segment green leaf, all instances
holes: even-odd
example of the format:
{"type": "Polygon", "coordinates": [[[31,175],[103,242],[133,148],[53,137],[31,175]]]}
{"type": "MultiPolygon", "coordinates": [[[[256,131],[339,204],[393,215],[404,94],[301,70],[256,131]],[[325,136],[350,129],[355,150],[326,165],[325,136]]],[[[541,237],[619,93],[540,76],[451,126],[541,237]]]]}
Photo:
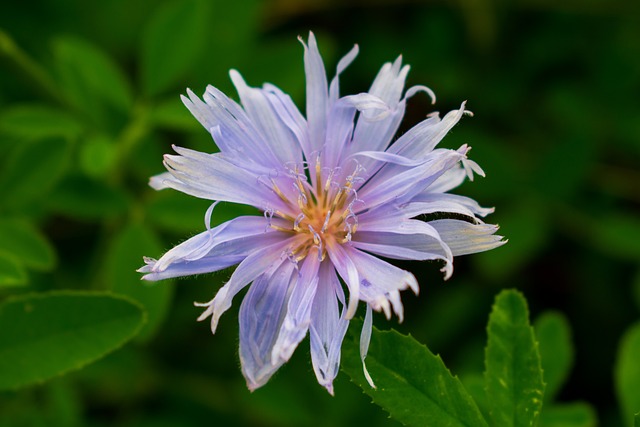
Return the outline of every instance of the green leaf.
{"type": "Polygon", "coordinates": [[[367,368],[378,388],[374,389],[369,386],[363,375],[359,352],[359,333],[352,332],[361,330],[362,322],[353,320],[342,353],[342,368],[373,400],[377,404],[386,410],[395,419],[408,426],[488,426],[473,400],[457,377],[451,375],[440,357],[433,354],[423,345],[410,336],[405,336],[395,331],[379,331],[374,328],[368,355],[366,360],[367,368]]]}
{"type": "Polygon", "coordinates": [[[0,307],[0,390],[12,389],[38,383],[81,367],[98,359],[121,346],[138,332],[144,321],[144,313],[138,305],[123,297],[106,294],[83,292],[59,291],[47,293],[25,295],[7,300],[0,307]]]}
{"type": "Polygon", "coordinates": [[[0,173],[0,193],[2,197],[0,204],[15,208],[36,200],[41,201],[44,195],[48,194],[62,176],[69,163],[70,153],[70,145],[64,138],[49,138],[29,143],[22,143],[11,153],[4,169],[0,173]]]}
{"type": "Polygon", "coordinates": [[[116,163],[117,155],[115,144],[107,137],[103,135],[96,135],[83,141],[80,152],[80,165],[83,171],[90,177],[99,178],[103,177],[111,171],[116,163]]]}
{"type": "Polygon", "coordinates": [[[173,294],[174,287],[172,279],[159,282],[140,281],[141,275],[135,271],[143,265],[143,256],[149,256],[158,257],[162,251],[162,246],[151,229],[142,224],[130,224],[115,236],[108,254],[106,262],[106,278],[109,288],[115,293],[125,295],[139,302],[145,309],[148,315],[146,324],[142,329],[136,339],[146,341],[152,337],[166,316],[173,294]]]}
{"type": "Polygon", "coordinates": [[[28,280],[27,274],[22,264],[19,263],[15,258],[0,250],[0,287],[5,287],[22,286],[26,284],[28,280]]]}
{"type": "Polygon", "coordinates": [[[616,389],[623,420],[627,426],[633,425],[633,419],[634,415],[640,407],[640,363],[638,363],[638,356],[640,353],[640,321],[629,328],[622,337],[618,351],[617,359],[615,367],[615,377],[616,389]]]}
{"type": "Polygon", "coordinates": [[[596,427],[597,423],[597,418],[596,413],[592,406],[584,402],[574,402],[574,403],[546,406],[541,413],[539,427],[596,427]]]}
{"type": "Polygon", "coordinates": [[[82,124],[69,114],[59,109],[52,108],[45,105],[33,104],[26,104],[13,106],[3,111],[0,115],[0,133],[7,136],[22,139],[33,140],[56,136],[62,136],[70,139],[79,135],[82,130],[82,124]]]}
{"type": "Polygon", "coordinates": [[[181,101],[178,96],[173,96],[169,99],[163,100],[152,108],[150,121],[156,126],[165,129],[183,131],[197,131],[201,130],[201,126],[198,122],[181,101]]]}
{"type": "Polygon", "coordinates": [[[190,69],[204,46],[202,37],[205,32],[206,3],[200,0],[170,1],[155,11],[144,29],[141,56],[142,83],[145,91],[148,95],[157,95],[177,82],[186,71],[190,69]]]}
{"type": "Polygon", "coordinates": [[[549,311],[542,314],[535,320],[534,327],[539,345],[539,349],[543,371],[543,375],[546,385],[544,399],[545,402],[551,402],[555,397],[565,382],[569,374],[573,364],[574,356],[570,326],[566,318],[562,313],[549,311]]]}
{"type": "Polygon", "coordinates": [[[634,427],[640,427],[640,412],[639,412],[635,414],[634,419],[634,427]]]}
{"type": "Polygon", "coordinates": [[[533,329],[529,323],[526,300],[519,292],[512,290],[504,290],[497,296],[488,322],[488,342],[485,353],[485,378],[486,390],[489,397],[490,412],[494,426],[506,427],[533,426],[537,425],[544,394],[544,385],[540,357],[533,329]]]}
{"type": "Polygon", "coordinates": [[[0,252],[4,252],[10,254],[17,262],[31,268],[39,270],[50,270],[56,265],[56,255],[54,249],[43,234],[32,224],[26,220],[13,218],[0,218],[0,252]]]}
{"type": "Polygon", "coordinates": [[[48,208],[58,213],[74,218],[90,220],[114,217],[125,213],[131,202],[129,196],[120,189],[111,187],[102,181],[95,181],[79,176],[71,176],[61,182],[46,201],[48,208]]]}
{"type": "Polygon", "coordinates": [[[103,105],[111,106],[122,112],[126,112],[130,110],[132,103],[132,96],[128,81],[122,72],[107,54],[94,45],[85,40],[71,37],[61,37],[54,40],[53,49],[57,62],[58,69],[63,90],[74,106],[94,117],[98,116],[102,113],[103,105]]]}

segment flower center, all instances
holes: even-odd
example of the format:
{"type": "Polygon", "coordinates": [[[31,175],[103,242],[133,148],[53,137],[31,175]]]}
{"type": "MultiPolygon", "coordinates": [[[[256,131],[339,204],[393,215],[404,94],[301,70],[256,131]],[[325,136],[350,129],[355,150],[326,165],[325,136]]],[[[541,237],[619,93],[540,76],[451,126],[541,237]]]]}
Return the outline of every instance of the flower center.
{"type": "Polygon", "coordinates": [[[300,238],[298,243],[292,249],[290,255],[296,262],[304,259],[312,248],[316,248],[320,261],[325,259],[328,247],[350,241],[357,228],[357,218],[352,209],[354,203],[359,201],[355,195],[354,181],[358,180],[357,174],[362,170],[358,164],[352,174],[342,179],[337,168],[324,174],[319,157],[315,166],[315,179],[311,179],[296,166],[291,172],[294,187],[297,193],[297,200],[293,201],[284,194],[272,178],[271,183],[271,188],[290,209],[290,212],[297,212],[296,216],[277,210],[269,213],[270,216],[276,216],[286,220],[290,223],[287,227],[271,224],[272,228],[282,231],[297,234],[300,238]]]}

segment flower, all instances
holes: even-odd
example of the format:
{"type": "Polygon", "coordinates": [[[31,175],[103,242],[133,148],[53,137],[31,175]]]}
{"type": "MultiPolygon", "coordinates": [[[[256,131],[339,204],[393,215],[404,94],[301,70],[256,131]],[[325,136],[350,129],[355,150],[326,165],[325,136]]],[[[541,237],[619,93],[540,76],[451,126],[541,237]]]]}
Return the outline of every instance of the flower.
{"type": "Polygon", "coordinates": [[[260,88],[249,87],[238,72],[231,69],[230,76],[238,92],[241,104],[235,102],[213,86],[208,86],[201,100],[191,91],[181,100],[211,134],[220,151],[212,155],[174,146],[177,155],[164,155],[164,164],[169,171],[151,178],[150,185],[156,190],[170,188],[214,202],[205,214],[206,230],[168,251],[158,260],[145,257],[144,280],[154,280],[212,272],[238,264],[230,279],[209,302],[195,305],[206,308],[198,320],[211,319],[211,328],[214,333],[221,315],[231,306],[233,297],[250,284],[239,310],[241,367],[250,391],[262,386],[288,360],[299,343],[309,334],[312,363],[318,382],[333,395],[333,381],[339,369],[341,344],[360,300],[366,304],[365,322],[361,336],[361,356],[367,380],[374,386],[364,364],[371,334],[373,308],[389,317],[393,311],[402,322],[403,312],[400,291],[408,288],[418,293],[418,283],[413,275],[377,257],[406,260],[440,260],[446,279],[453,273],[453,256],[489,250],[505,243],[496,233],[497,226],[486,224],[479,219],[492,212],[466,197],[447,193],[475,173],[484,175],[479,166],[467,158],[469,147],[464,145],[457,150],[435,148],[438,143],[466,112],[464,105],[440,118],[436,112],[391,143],[405,112],[406,100],[421,90],[436,100],[431,90],[423,86],[411,87],[402,95],[409,66],[402,66],[401,57],[381,68],[368,93],[339,97],[339,76],[358,54],[357,44],[337,65],[336,75],[329,85],[315,38],[311,32],[307,44],[303,43],[307,102],[305,119],[287,94],[269,83],[260,88]],[[260,210],[264,216],[240,216],[211,229],[210,222],[213,207],[221,201],[250,205],[260,210]]]}

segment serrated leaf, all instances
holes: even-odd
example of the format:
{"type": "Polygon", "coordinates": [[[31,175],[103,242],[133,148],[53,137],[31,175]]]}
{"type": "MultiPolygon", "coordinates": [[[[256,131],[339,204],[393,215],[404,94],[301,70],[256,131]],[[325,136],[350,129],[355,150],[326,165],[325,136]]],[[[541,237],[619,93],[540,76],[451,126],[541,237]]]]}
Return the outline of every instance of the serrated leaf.
{"type": "Polygon", "coordinates": [[[538,421],[544,394],[544,387],[540,357],[533,329],[529,323],[526,300],[519,292],[512,290],[505,290],[498,295],[491,312],[487,329],[488,333],[488,342],[485,353],[485,381],[492,421],[492,425],[503,427],[536,426],[538,421]]]}
{"type": "Polygon", "coordinates": [[[127,194],[120,189],[111,187],[102,181],[97,181],[78,176],[71,176],[61,182],[46,200],[47,207],[56,212],[74,218],[89,220],[114,217],[125,213],[131,202],[127,194]]]}
{"type": "Polygon", "coordinates": [[[96,117],[102,113],[103,106],[107,105],[123,112],[128,112],[132,104],[132,96],[129,84],[124,74],[105,52],[86,40],[72,37],[60,37],[53,42],[53,49],[56,60],[62,88],[65,94],[75,106],[91,116],[96,117]]]}
{"type": "Polygon", "coordinates": [[[40,139],[47,137],[61,136],[69,138],[75,137],[81,133],[83,126],[78,120],[66,112],[61,110],[38,104],[26,104],[22,105],[16,105],[4,110],[0,115],[0,133],[9,137],[31,140],[40,139]]]}
{"type": "Polygon", "coordinates": [[[7,287],[22,286],[26,284],[28,280],[27,274],[22,264],[19,263],[15,258],[0,250],[0,287],[7,287]]]}
{"type": "Polygon", "coordinates": [[[64,138],[49,138],[27,143],[23,143],[11,153],[4,169],[0,173],[0,193],[2,197],[0,205],[16,208],[40,198],[51,190],[63,175],[69,163],[70,151],[70,145],[64,138]]]}
{"type": "Polygon", "coordinates": [[[122,345],[136,334],[144,321],[144,313],[138,305],[123,297],[106,294],[85,292],[59,291],[46,293],[25,295],[7,300],[0,307],[0,390],[13,389],[37,383],[79,368],[104,356],[122,345]]]}
{"type": "Polygon", "coordinates": [[[32,224],[26,220],[15,218],[0,218],[0,252],[4,252],[10,254],[17,261],[21,264],[34,269],[41,270],[50,270],[56,265],[56,255],[52,246],[43,234],[32,224]]]}
{"type": "Polygon", "coordinates": [[[573,365],[574,355],[573,347],[571,339],[571,331],[570,326],[566,318],[562,313],[549,311],[544,313],[538,317],[534,323],[534,327],[539,345],[539,349],[543,371],[543,377],[546,384],[544,399],[545,403],[553,401],[555,397],[565,382],[573,365]]]}
{"type": "Polygon", "coordinates": [[[405,336],[395,331],[379,331],[374,328],[368,355],[366,361],[368,370],[376,385],[376,390],[370,387],[363,375],[359,352],[359,333],[352,332],[361,330],[362,322],[354,320],[351,325],[349,334],[343,346],[341,369],[372,398],[374,402],[386,410],[395,419],[408,426],[461,426],[474,427],[487,425],[477,406],[457,377],[452,376],[439,356],[434,355],[429,349],[410,336],[405,336]]]}
{"type": "Polygon", "coordinates": [[[175,83],[193,64],[202,49],[204,41],[202,37],[205,27],[206,3],[199,0],[187,0],[183,1],[174,1],[166,3],[155,11],[144,29],[141,55],[142,83],[146,94],[151,95],[157,95],[175,83]]]}
{"type": "Polygon", "coordinates": [[[584,402],[574,402],[574,403],[545,406],[541,414],[539,425],[541,427],[597,427],[597,418],[596,413],[592,406],[584,402]]]}
{"type": "Polygon", "coordinates": [[[629,426],[633,425],[633,421],[634,415],[640,407],[640,363],[638,363],[638,356],[640,353],[640,321],[629,328],[624,334],[621,340],[618,352],[615,368],[615,380],[617,395],[624,423],[629,426]]]}
{"type": "Polygon", "coordinates": [[[159,256],[162,251],[162,246],[153,231],[142,224],[129,224],[115,236],[107,256],[105,278],[110,289],[115,293],[125,295],[139,302],[147,312],[147,322],[138,335],[137,340],[146,341],[152,337],[166,316],[173,295],[174,285],[173,280],[167,280],[160,282],[148,282],[140,280],[141,275],[135,271],[143,265],[143,256],[159,256]]]}

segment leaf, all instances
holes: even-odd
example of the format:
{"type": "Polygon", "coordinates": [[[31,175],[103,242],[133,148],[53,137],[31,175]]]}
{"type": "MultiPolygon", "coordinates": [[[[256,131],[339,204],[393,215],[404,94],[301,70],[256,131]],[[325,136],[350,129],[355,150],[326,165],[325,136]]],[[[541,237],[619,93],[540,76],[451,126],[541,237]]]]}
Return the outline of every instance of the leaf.
{"type": "Polygon", "coordinates": [[[533,329],[529,323],[526,300],[519,292],[512,290],[504,290],[497,296],[488,322],[488,342],[485,353],[485,382],[493,425],[502,427],[535,426],[539,417],[544,394],[544,385],[540,357],[533,329]]]}
{"type": "Polygon", "coordinates": [[[83,171],[90,177],[99,178],[103,177],[109,173],[115,165],[117,156],[115,144],[107,137],[103,135],[96,135],[83,141],[80,152],[80,165],[83,171]]]}
{"type": "Polygon", "coordinates": [[[541,413],[539,427],[597,427],[597,418],[596,413],[592,406],[584,402],[574,402],[574,403],[546,406],[541,413]]]}
{"type": "Polygon", "coordinates": [[[100,358],[121,346],[138,332],[144,321],[144,313],[138,305],[123,297],[98,293],[65,291],[25,295],[7,300],[0,307],[0,390],[13,389],[37,383],[79,368],[100,358]]]}
{"type": "Polygon", "coordinates": [[[178,96],[173,96],[169,99],[163,100],[153,107],[151,114],[151,122],[156,126],[165,129],[183,131],[199,131],[201,126],[181,101],[178,96]]]}
{"type": "Polygon", "coordinates": [[[634,419],[634,427],[640,427],[640,412],[639,412],[635,414],[634,419]]]}
{"type": "Polygon", "coordinates": [[[50,270],[56,265],[56,255],[52,246],[41,232],[32,224],[26,220],[14,218],[0,218],[0,252],[4,252],[10,254],[17,262],[31,268],[39,270],[50,270]]]}
{"type": "Polygon", "coordinates": [[[182,75],[191,68],[202,49],[204,40],[202,36],[205,32],[206,3],[200,0],[170,1],[154,12],[146,26],[143,33],[141,59],[142,82],[146,95],[157,95],[177,82],[182,75]]]}
{"type": "Polygon", "coordinates": [[[142,224],[129,224],[115,236],[108,254],[106,262],[106,278],[109,288],[115,293],[125,295],[139,302],[145,309],[147,313],[147,322],[135,339],[145,341],[152,337],[166,316],[173,294],[173,281],[169,280],[158,282],[140,281],[141,275],[135,271],[143,265],[143,256],[159,256],[162,251],[162,246],[151,229],[142,224]]]}
{"type": "Polygon", "coordinates": [[[48,137],[61,136],[71,138],[78,136],[82,130],[82,124],[66,112],[43,105],[35,104],[25,104],[23,105],[16,105],[4,110],[0,115],[0,133],[10,137],[21,139],[34,140],[48,137]]]}
{"type": "Polygon", "coordinates": [[[111,58],[96,46],[83,39],[71,37],[58,37],[53,44],[53,50],[56,58],[62,89],[74,106],[93,117],[98,117],[102,114],[103,106],[107,105],[123,112],[129,111],[133,103],[131,89],[125,76],[111,58]]]}
{"type": "Polygon", "coordinates": [[[0,251],[0,287],[7,287],[22,286],[26,284],[28,280],[27,273],[22,265],[7,253],[0,251]]]}
{"type": "Polygon", "coordinates": [[[2,197],[0,205],[14,207],[20,207],[30,202],[40,199],[52,189],[62,176],[69,164],[70,152],[70,145],[64,138],[49,138],[20,144],[10,155],[4,169],[0,173],[0,193],[2,197]]]}
{"type": "Polygon", "coordinates": [[[615,382],[617,395],[624,423],[629,426],[633,426],[633,421],[634,415],[640,407],[640,363],[638,363],[638,356],[640,353],[640,322],[637,322],[628,329],[624,334],[621,340],[615,366],[615,382]]]}
{"type": "Polygon", "coordinates": [[[574,356],[570,326],[565,316],[559,312],[548,311],[539,316],[534,323],[534,327],[539,345],[539,349],[543,371],[543,377],[546,384],[544,399],[545,402],[552,402],[566,380],[573,364],[574,356]]]}
{"type": "Polygon", "coordinates": [[[120,189],[111,187],[102,181],[95,181],[79,176],[70,176],[61,182],[46,201],[48,208],[58,213],[74,218],[89,220],[115,217],[126,212],[131,202],[129,196],[120,189]]]}
{"type": "Polygon", "coordinates": [[[353,320],[343,347],[342,370],[372,398],[374,402],[383,408],[395,419],[406,425],[413,426],[488,426],[477,406],[457,377],[451,375],[440,357],[433,354],[423,345],[410,336],[405,336],[395,331],[380,331],[374,328],[368,355],[366,361],[368,370],[376,385],[376,390],[370,387],[364,377],[359,352],[359,334],[352,331],[360,329],[362,322],[353,320]]]}

